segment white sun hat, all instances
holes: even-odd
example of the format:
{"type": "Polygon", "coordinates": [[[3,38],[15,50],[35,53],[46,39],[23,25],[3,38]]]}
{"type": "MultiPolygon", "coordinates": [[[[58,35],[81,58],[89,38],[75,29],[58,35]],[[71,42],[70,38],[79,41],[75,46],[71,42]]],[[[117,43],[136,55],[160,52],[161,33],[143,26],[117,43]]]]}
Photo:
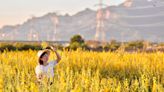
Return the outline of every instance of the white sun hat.
{"type": "Polygon", "coordinates": [[[50,50],[49,49],[45,49],[43,50],[39,50],[37,54],[37,55],[39,59],[44,52],[50,53],[50,50]]]}

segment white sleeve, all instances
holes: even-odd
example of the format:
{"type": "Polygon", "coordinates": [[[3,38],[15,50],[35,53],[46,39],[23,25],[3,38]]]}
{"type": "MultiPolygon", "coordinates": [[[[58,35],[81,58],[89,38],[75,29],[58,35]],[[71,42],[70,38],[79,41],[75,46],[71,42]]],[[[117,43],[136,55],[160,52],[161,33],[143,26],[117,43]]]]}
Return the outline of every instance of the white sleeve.
{"type": "Polygon", "coordinates": [[[43,67],[40,65],[39,65],[35,68],[35,72],[38,77],[40,73],[41,75],[43,72],[43,67]]]}
{"type": "Polygon", "coordinates": [[[57,61],[55,60],[51,61],[49,63],[51,66],[55,66],[57,63],[57,61]]]}

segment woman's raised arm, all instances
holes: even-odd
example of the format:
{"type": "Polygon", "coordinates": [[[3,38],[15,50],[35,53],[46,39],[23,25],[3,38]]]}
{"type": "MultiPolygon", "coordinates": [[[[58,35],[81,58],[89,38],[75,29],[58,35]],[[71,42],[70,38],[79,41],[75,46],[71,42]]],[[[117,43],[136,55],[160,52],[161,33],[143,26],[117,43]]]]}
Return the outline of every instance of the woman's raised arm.
{"type": "Polygon", "coordinates": [[[51,46],[51,48],[55,53],[57,57],[57,61],[56,59],[57,63],[59,63],[61,59],[61,57],[54,46],[51,46]]]}

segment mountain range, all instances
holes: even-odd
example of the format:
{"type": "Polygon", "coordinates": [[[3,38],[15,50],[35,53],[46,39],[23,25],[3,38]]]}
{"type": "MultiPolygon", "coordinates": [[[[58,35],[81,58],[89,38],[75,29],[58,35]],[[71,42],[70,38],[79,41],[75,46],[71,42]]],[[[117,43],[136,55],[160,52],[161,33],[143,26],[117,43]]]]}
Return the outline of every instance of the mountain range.
{"type": "MultiPolygon", "coordinates": [[[[104,15],[106,15],[105,19],[104,20],[104,26],[103,30],[105,33],[105,41],[109,41],[113,39],[120,41],[146,40],[154,42],[164,42],[164,1],[160,0],[127,0],[130,2],[125,2],[117,6],[109,6],[105,8],[103,8],[104,15]]],[[[73,15],[66,14],[64,15],[59,15],[56,13],[49,13],[43,16],[39,17],[33,17],[29,19],[22,24],[13,26],[6,25],[0,29],[0,40],[5,40],[26,41],[69,41],[69,40],[73,35],[78,34],[82,35],[82,37],[86,40],[92,40],[95,38],[96,30],[96,17],[97,11],[92,10],[88,8],[85,9],[73,15]]],[[[101,32],[99,32],[99,34],[100,38],[97,40],[101,40],[101,32]]]]}

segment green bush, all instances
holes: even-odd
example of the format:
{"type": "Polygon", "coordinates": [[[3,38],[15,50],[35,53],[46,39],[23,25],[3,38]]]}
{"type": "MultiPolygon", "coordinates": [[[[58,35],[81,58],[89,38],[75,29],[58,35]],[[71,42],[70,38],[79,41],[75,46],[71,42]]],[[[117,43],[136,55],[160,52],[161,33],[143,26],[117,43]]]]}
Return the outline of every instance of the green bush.
{"type": "Polygon", "coordinates": [[[128,50],[134,50],[141,49],[145,46],[144,45],[142,41],[136,41],[132,42],[129,42],[127,43],[125,48],[128,50]]]}
{"type": "Polygon", "coordinates": [[[8,44],[4,44],[0,46],[0,51],[3,52],[4,50],[13,51],[17,49],[15,46],[8,44]]]}
{"type": "Polygon", "coordinates": [[[28,49],[35,50],[39,50],[43,48],[38,44],[31,44],[17,43],[12,43],[14,44],[8,43],[0,43],[0,52],[3,52],[5,50],[11,51],[20,50],[20,51],[25,50],[30,50],[28,49]]]}
{"type": "Polygon", "coordinates": [[[38,50],[43,48],[41,46],[33,45],[24,45],[21,47],[17,49],[20,50],[30,50],[28,49],[34,50],[38,50]]]}
{"type": "Polygon", "coordinates": [[[70,49],[76,50],[76,49],[81,47],[81,44],[77,42],[73,42],[75,43],[70,44],[70,49]]]}

